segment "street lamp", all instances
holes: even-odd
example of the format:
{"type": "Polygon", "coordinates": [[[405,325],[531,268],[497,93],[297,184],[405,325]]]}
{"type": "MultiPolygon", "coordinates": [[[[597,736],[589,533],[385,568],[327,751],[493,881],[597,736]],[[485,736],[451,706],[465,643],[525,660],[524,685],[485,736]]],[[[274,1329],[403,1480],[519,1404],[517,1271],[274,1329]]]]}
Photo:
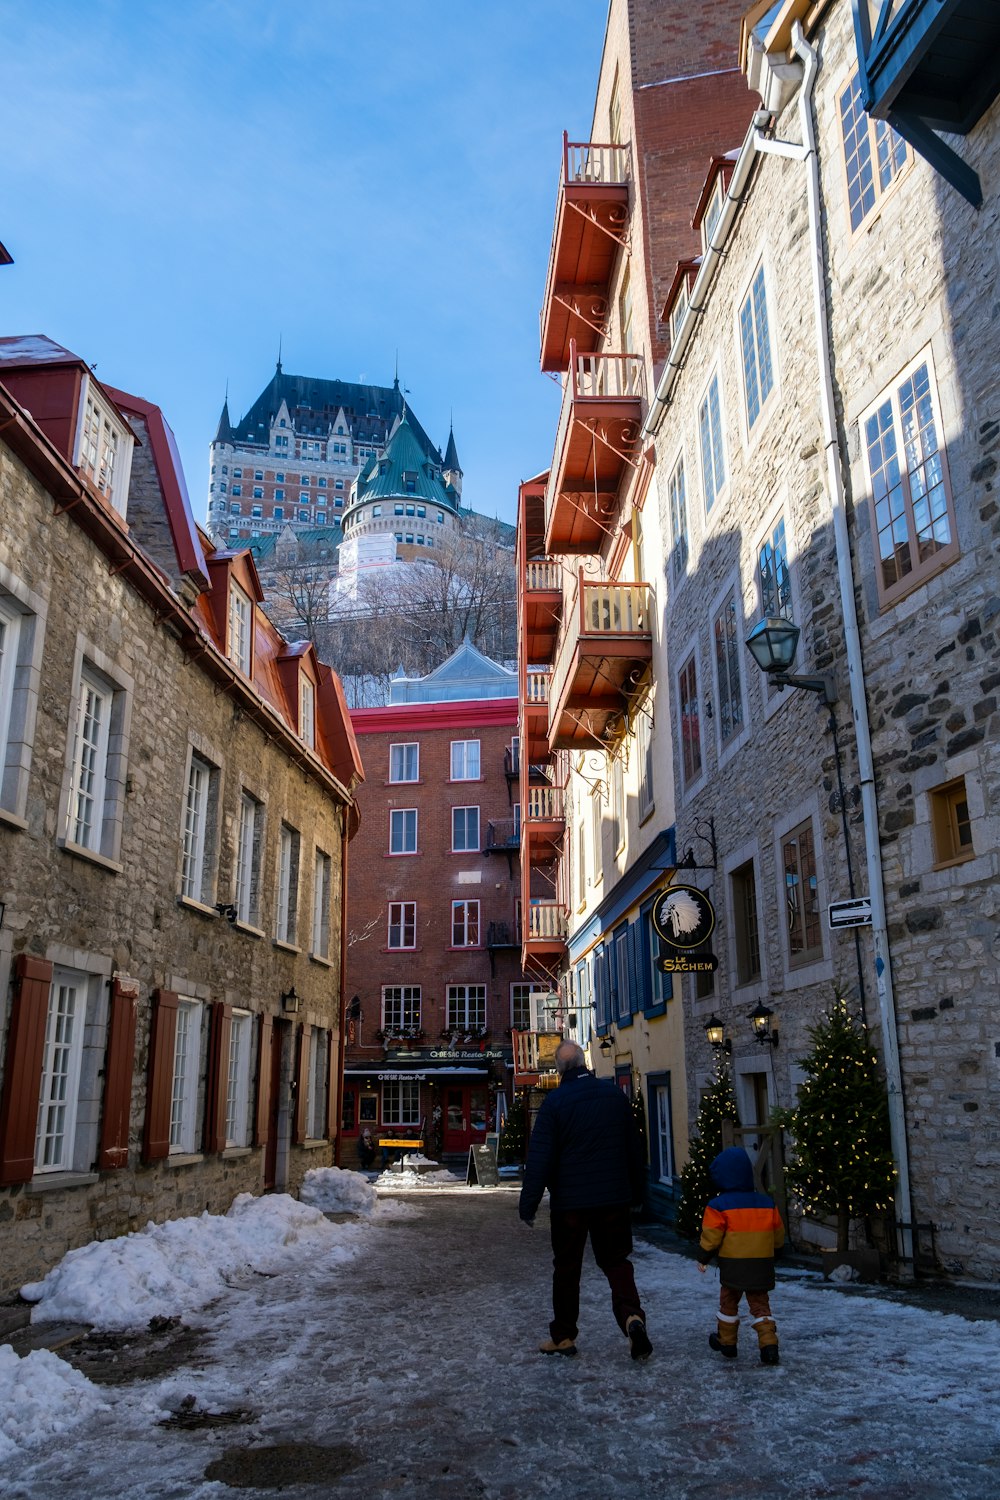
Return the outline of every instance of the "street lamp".
{"type": "Polygon", "coordinates": [[[705,1032],[707,1040],[714,1050],[723,1050],[727,1055],[732,1053],[732,1042],[724,1037],[724,1024],[714,1013],[705,1024],[705,1032]]]}
{"type": "Polygon", "coordinates": [[[776,1047],[779,1043],[778,1033],[772,1029],[771,1019],[774,1012],[762,1003],[758,1003],[748,1016],[755,1036],[759,1043],[776,1047]]]}
{"type": "Polygon", "coordinates": [[[766,617],[755,625],[744,642],[758,666],[779,689],[790,686],[822,694],[824,703],[830,706],[837,702],[836,683],[831,675],[809,677],[789,675],[793,665],[801,630],[793,621],[780,617],[766,617]]]}

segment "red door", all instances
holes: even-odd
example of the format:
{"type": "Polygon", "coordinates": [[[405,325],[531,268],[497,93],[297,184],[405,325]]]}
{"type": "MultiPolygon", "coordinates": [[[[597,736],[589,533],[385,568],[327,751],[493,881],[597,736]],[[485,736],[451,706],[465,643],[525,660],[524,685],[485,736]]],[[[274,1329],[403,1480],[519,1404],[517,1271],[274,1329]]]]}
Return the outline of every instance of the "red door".
{"type": "Polygon", "coordinates": [[[446,1153],[466,1153],[471,1145],[484,1144],[488,1125],[488,1092],[486,1086],[450,1085],[444,1091],[444,1123],[443,1148],[446,1153]]]}

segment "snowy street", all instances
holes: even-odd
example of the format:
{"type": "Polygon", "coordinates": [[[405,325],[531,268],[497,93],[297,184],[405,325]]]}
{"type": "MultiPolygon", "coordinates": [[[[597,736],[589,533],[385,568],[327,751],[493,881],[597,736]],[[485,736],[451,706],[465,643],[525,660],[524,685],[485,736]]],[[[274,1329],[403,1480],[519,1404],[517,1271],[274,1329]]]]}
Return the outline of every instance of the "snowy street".
{"type": "Polygon", "coordinates": [[[585,1261],[578,1358],[544,1358],[535,1347],[547,1335],[550,1258],[545,1208],[533,1232],[518,1223],[516,1187],[430,1188],[385,1195],[358,1217],[301,1225],[275,1270],[230,1273],[220,1296],[182,1315],[195,1334],[176,1341],[178,1362],[129,1369],[127,1348],[103,1355],[85,1365],[93,1384],[52,1365],[52,1353],[0,1358],[0,1456],[6,1497],[220,1497],[237,1485],[257,1493],[359,1497],[640,1497],[877,1497],[881,1500],[972,1500],[992,1491],[1000,1449],[996,1373],[1000,1365],[1000,1323],[935,1313],[894,1301],[882,1290],[836,1287],[810,1272],[781,1271],[773,1302],[781,1340],[781,1365],[764,1369],[745,1322],[738,1361],[724,1363],[706,1347],[718,1295],[715,1275],[700,1276],[691,1260],[640,1241],[634,1259],[655,1353],[647,1364],[634,1364],[611,1316],[606,1284],[589,1255],[585,1261]],[[43,1412],[34,1424],[26,1415],[33,1368],[43,1412]]]}

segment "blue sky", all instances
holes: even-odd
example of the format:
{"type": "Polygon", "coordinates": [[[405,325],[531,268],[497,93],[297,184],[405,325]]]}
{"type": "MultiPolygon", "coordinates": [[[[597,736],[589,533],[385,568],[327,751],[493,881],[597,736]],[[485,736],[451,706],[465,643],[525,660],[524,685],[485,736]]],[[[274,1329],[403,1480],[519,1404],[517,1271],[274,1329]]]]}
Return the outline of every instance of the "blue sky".
{"type": "Polygon", "coordinates": [[[391,383],[397,348],[400,374],[420,423],[444,446],[452,409],[468,504],[513,520],[518,482],[550,462],[559,389],[538,371],[538,327],[564,127],[575,140],[587,138],[606,18],[606,0],[540,0],[534,5],[473,0],[58,0],[0,0],[0,236],[16,263],[0,271],[0,333],[46,333],[97,365],[98,377],[160,403],[178,436],[196,515],[204,516],[207,460],[227,380],[234,419],[249,406],[272,373],[280,336],[286,372],[391,383]]]}

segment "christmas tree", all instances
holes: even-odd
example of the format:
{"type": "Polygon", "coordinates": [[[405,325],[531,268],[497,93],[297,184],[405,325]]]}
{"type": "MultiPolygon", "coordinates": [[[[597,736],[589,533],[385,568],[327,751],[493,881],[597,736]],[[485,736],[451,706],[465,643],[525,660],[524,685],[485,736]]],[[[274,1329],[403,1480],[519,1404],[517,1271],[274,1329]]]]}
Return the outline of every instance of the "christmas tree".
{"type": "Polygon", "coordinates": [[[722,1121],[728,1119],[739,1124],[737,1105],[732,1082],[724,1054],[720,1053],[716,1055],[714,1080],[702,1098],[696,1123],[697,1134],[690,1142],[688,1160],[681,1173],[682,1192],[675,1219],[675,1227],[678,1233],[692,1239],[699,1235],[706,1203],[720,1190],[710,1180],[709,1166],[722,1149],[722,1121]]]}
{"type": "Polygon", "coordinates": [[[794,1158],[786,1167],[786,1181],[808,1214],[835,1214],[837,1218],[837,1250],[847,1251],[850,1220],[886,1210],[892,1197],[895,1179],[886,1091],[865,1025],[850,1014],[845,998],[838,993],[829,1014],[809,1031],[813,1051],[799,1063],[808,1077],[799,1090],[797,1107],[775,1115],[792,1137],[794,1158]]]}
{"type": "Polygon", "coordinates": [[[498,1146],[498,1166],[522,1164],[525,1157],[527,1140],[526,1121],[526,1097],[522,1094],[515,1094],[514,1100],[502,1124],[498,1146]]]}

